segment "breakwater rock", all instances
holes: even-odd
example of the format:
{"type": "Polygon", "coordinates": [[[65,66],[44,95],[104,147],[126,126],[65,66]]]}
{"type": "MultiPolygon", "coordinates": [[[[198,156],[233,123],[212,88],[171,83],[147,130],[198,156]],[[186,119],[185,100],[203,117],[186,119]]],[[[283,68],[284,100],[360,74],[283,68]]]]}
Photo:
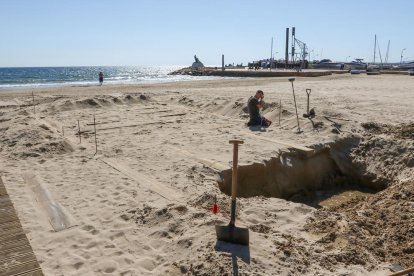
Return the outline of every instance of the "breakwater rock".
{"type": "Polygon", "coordinates": [[[315,77],[331,75],[334,72],[330,71],[300,71],[302,72],[283,70],[272,70],[274,71],[266,70],[257,70],[237,69],[233,69],[223,70],[210,67],[198,68],[186,67],[172,72],[168,74],[173,75],[179,75],[202,76],[211,76],[234,77],[287,77],[292,76],[311,77],[315,77]]]}

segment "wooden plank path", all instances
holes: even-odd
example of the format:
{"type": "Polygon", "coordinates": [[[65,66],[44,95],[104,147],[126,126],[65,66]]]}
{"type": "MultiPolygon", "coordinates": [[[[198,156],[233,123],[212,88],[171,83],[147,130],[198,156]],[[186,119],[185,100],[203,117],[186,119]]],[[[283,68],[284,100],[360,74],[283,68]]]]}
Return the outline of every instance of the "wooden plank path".
{"type": "Polygon", "coordinates": [[[13,275],[16,276],[31,275],[38,276],[43,275],[42,271],[35,256],[28,240],[23,230],[16,212],[0,176],[0,276],[9,276],[13,275]]]}

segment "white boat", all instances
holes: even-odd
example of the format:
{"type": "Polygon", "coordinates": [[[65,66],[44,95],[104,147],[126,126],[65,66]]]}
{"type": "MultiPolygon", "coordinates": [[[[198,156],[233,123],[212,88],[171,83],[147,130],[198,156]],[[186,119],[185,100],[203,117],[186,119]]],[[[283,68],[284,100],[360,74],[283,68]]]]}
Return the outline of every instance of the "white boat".
{"type": "Polygon", "coordinates": [[[349,63],[345,63],[345,65],[346,67],[351,69],[352,70],[363,70],[367,69],[367,63],[365,63],[364,64],[363,59],[360,59],[358,58],[353,61],[349,63]]]}
{"type": "Polygon", "coordinates": [[[340,66],[344,63],[337,62],[333,62],[329,59],[324,59],[316,63],[311,66],[315,69],[334,69],[338,70],[342,67],[340,66]]]}

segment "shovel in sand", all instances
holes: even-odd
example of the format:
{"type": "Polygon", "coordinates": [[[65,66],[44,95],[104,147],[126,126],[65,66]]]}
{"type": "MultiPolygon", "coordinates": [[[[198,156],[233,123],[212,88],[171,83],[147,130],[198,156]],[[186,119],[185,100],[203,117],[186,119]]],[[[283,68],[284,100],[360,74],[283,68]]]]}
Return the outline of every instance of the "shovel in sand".
{"type": "Polygon", "coordinates": [[[233,146],[233,168],[232,172],[231,203],[231,219],[229,225],[217,225],[215,226],[217,238],[218,240],[233,243],[244,245],[249,245],[249,233],[247,228],[235,227],[236,211],[237,184],[238,149],[238,145],[244,142],[240,140],[231,140],[229,141],[233,146]]]}
{"type": "Polygon", "coordinates": [[[297,122],[298,128],[297,133],[301,133],[302,132],[300,128],[298,116],[298,114],[296,102],[295,93],[293,83],[295,80],[295,78],[293,77],[289,78],[288,77],[289,82],[291,82],[293,94],[295,107],[296,112],[297,122]]]}

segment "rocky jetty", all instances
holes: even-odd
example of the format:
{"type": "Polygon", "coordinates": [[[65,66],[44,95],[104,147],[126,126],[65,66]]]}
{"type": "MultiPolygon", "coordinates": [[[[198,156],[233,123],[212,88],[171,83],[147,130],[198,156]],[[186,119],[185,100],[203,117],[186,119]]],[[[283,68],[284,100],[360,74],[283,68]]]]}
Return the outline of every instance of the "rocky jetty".
{"type": "Polygon", "coordinates": [[[173,75],[179,75],[202,76],[211,76],[234,77],[284,77],[293,76],[312,77],[316,77],[330,75],[332,74],[332,71],[309,71],[303,72],[289,71],[284,71],[254,70],[250,70],[242,69],[238,70],[234,69],[228,70],[221,70],[221,68],[210,67],[198,68],[186,67],[172,72],[168,74],[173,75]]]}

